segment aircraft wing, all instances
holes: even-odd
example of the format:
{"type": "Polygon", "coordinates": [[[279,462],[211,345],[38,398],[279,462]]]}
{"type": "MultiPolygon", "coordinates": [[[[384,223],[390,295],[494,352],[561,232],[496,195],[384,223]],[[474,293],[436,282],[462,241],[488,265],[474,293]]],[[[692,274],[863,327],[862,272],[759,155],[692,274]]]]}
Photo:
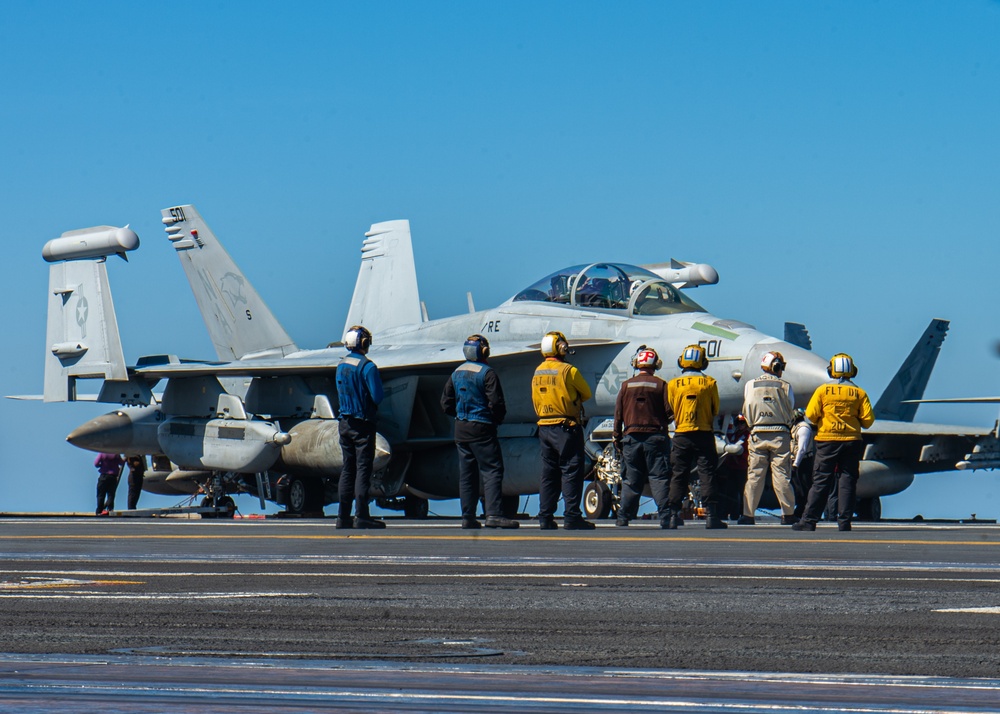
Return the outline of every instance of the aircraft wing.
{"type": "MultiPolygon", "coordinates": [[[[231,362],[175,362],[137,366],[134,371],[139,376],[151,379],[215,376],[250,376],[305,375],[331,372],[346,352],[338,347],[312,351],[302,351],[283,358],[264,358],[239,360],[231,362]]],[[[465,361],[461,345],[451,342],[382,347],[373,346],[368,355],[378,366],[384,376],[401,371],[439,371],[465,361]]],[[[540,344],[498,342],[492,345],[491,361],[497,362],[529,356],[540,359],[540,344]]],[[[601,347],[622,346],[626,341],[604,339],[574,340],[573,349],[578,352],[601,347]]]]}
{"type": "Polygon", "coordinates": [[[935,436],[939,435],[946,436],[982,436],[992,434],[995,430],[986,427],[937,424],[883,420],[876,420],[871,428],[864,433],[871,436],[935,436]]]}
{"type": "Polygon", "coordinates": [[[992,397],[980,397],[958,398],[926,399],[912,400],[908,400],[903,403],[913,403],[917,404],[924,403],[937,403],[941,404],[948,403],[977,403],[981,404],[1000,403],[1000,396],[992,397]]]}
{"type": "Polygon", "coordinates": [[[876,420],[872,427],[864,432],[865,460],[903,463],[915,473],[927,473],[980,468],[998,468],[997,458],[1000,454],[1000,442],[995,429],[971,426],[949,425],[881,420],[876,420]]]}

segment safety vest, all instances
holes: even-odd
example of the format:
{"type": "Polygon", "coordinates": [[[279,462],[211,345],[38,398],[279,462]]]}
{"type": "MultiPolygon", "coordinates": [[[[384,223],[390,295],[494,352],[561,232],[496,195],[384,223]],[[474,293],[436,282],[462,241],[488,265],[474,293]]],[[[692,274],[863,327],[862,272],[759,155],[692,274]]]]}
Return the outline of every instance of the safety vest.
{"type": "Polygon", "coordinates": [[[377,406],[371,395],[366,382],[366,371],[377,369],[374,363],[370,362],[365,355],[350,353],[341,360],[336,369],[336,383],[339,406],[339,416],[344,417],[353,417],[373,422],[376,420],[377,406]]]}
{"type": "Polygon", "coordinates": [[[752,431],[787,431],[794,417],[793,406],[789,392],[789,383],[771,375],[764,375],[747,384],[745,390],[744,415],[752,431]]]}
{"type": "Polygon", "coordinates": [[[719,407],[719,397],[716,379],[696,371],[685,372],[668,382],[668,400],[673,411],[676,426],[675,433],[703,431],[712,431],[713,422],[719,407]]]}
{"type": "Polygon", "coordinates": [[[590,398],[591,394],[589,386],[575,367],[563,361],[555,359],[546,359],[535,371],[532,381],[532,399],[539,425],[551,425],[569,422],[580,424],[582,420],[583,402],[590,398]]]}
{"type": "Polygon", "coordinates": [[[485,364],[474,362],[466,362],[458,367],[452,375],[452,382],[455,390],[456,402],[456,418],[460,420],[479,422],[493,424],[492,412],[486,396],[485,380],[486,372],[492,368],[485,364]]]}

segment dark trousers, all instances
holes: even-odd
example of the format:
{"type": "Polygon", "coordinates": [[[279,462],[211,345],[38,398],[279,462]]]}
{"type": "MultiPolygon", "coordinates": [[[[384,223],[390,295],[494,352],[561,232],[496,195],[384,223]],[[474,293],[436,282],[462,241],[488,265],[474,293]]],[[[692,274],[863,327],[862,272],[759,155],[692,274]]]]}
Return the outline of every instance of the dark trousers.
{"type": "Polygon", "coordinates": [[[793,468],[792,486],[795,497],[795,509],[794,513],[796,517],[801,518],[805,511],[806,506],[813,479],[814,456],[803,457],[800,466],[793,468]]]}
{"type": "Polygon", "coordinates": [[[840,523],[850,522],[854,514],[856,486],[859,476],[859,468],[864,446],[861,440],[851,441],[816,441],[813,480],[802,520],[811,523],[818,522],[827,503],[828,494],[835,484],[838,488],[837,517],[840,523]],[[835,477],[839,470],[839,477],[835,477]]]}
{"type": "Polygon", "coordinates": [[[540,425],[538,431],[541,450],[542,470],[539,494],[539,518],[551,518],[556,510],[561,491],[564,502],[564,518],[571,520],[582,519],[581,503],[585,473],[584,441],[582,428],[578,426],[568,427],[560,425],[540,425]]]}
{"type": "Polygon", "coordinates": [[[691,476],[696,474],[699,480],[701,500],[705,504],[714,506],[718,502],[719,496],[716,486],[717,455],[714,436],[711,432],[698,432],[675,433],[670,454],[671,470],[671,477],[669,495],[670,506],[673,511],[680,512],[684,498],[688,493],[691,476]]]}
{"type": "Polygon", "coordinates": [[[144,478],[144,472],[136,472],[130,470],[128,481],[128,494],[127,498],[128,504],[128,509],[132,510],[136,508],[142,489],[144,478]]]}
{"type": "MultiPolygon", "coordinates": [[[[806,505],[813,480],[814,456],[804,457],[799,467],[793,470],[792,484],[795,495],[795,509],[794,514],[796,518],[801,519],[805,511],[806,505]]],[[[835,473],[824,510],[826,520],[833,521],[837,520],[837,503],[839,489],[837,485],[837,476],[835,473]]]]}
{"type": "Polygon", "coordinates": [[[622,442],[623,455],[626,468],[623,478],[619,518],[630,519],[636,518],[640,500],[645,484],[649,483],[652,494],[657,506],[658,515],[661,520],[669,517],[669,501],[670,471],[669,466],[670,440],[666,434],[654,433],[632,433],[624,436],[622,442]]]}
{"type": "Polygon", "coordinates": [[[362,519],[370,519],[369,498],[375,448],[375,425],[364,420],[350,417],[340,419],[339,426],[340,443],[343,457],[343,465],[339,483],[339,517],[350,518],[352,500],[355,507],[355,516],[362,519]]]}
{"type": "Polygon", "coordinates": [[[110,511],[114,510],[114,501],[119,478],[117,474],[102,474],[98,476],[97,485],[97,506],[96,513],[99,514],[106,510],[110,511]]]}
{"type": "Polygon", "coordinates": [[[475,518],[480,494],[480,481],[482,480],[485,497],[485,516],[502,516],[502,487],[504,467],[499,438],[490,438],[485,440],[466,442],[456,442],[459,465],[459,489],[462,515],[463,519],[475,518]]]}

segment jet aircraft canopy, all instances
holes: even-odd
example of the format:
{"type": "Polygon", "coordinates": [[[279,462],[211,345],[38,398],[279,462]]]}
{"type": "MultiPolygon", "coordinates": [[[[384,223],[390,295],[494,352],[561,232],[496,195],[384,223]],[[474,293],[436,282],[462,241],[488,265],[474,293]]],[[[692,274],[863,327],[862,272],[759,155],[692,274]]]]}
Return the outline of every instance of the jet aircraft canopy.
{"type": "Polygon", "coordinates": [[[596,263],[588,265],[578,265],[555,272],[513,296],[512,302],[529,301],[546,302],[573,306],[627,311],[631,315],[651,316],[691,312],[707,312],[702,307],[657,275],[643,268],[627,264],[596,263]]]}

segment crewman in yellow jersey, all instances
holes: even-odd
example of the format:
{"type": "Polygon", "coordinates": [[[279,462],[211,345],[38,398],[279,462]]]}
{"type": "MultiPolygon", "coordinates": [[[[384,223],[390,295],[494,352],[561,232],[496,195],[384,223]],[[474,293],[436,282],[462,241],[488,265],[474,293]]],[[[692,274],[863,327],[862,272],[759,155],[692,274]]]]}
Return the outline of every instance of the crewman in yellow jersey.
{"type": "Polygon", "coordinates": [[[544,530],[553,530],[557,528],[554,516],[561,492],[564,500],[564,527],[568,530],[592,530],[596,526],[582,516],[581,505],[585,472],[585,460],[583,426],[583,403],[592,397],[592,391],[579,370],[564,360],[570,352],[567,338],[561,332],[549,332],[542,338],[541,351],[545,359],[535,371],[532,381],[532,398],[537,417],[538,433],[543,464],[539,492],[539,527],[544,530]]]}
{"type": "Polygon", "coordinates": [[[729,527],[717,512],[719,495],[716,482],[717,455],[713,430],[713,423],[719,409],[719,395],[716,380],[702,372],[709,365],[705,349],[699,345],[691,345],[685,348],[678,360],[682,374],[668,382],[667,395],[674,417],[675,431],[671,453],[671,479],[669,495],[671,514],[667,527],[673,529],[683,524],[682,505],[692,473],[696,473],[700,482],[700,495],[706,511],[706,529],[720,529],[729,527]]]}
{"type": "Polygon", "coordinates": [[[857,367],[849,355],[841,353],[832,357],[827,372],[834,381],[817,387],[806,409],[806,419],[815,426],[815,455],[813,480],[802,519],[791,527],[797,531],[814,531],[819,520],[829,492],[834,483],[834,474],[839,468],[837,514],[839,530],[850,531],[855,505],[855,496],[860,464],[864,448],[861,432],[873,424],[875,418],[867,393],[850,380],[857,375],[857,367]]]}

